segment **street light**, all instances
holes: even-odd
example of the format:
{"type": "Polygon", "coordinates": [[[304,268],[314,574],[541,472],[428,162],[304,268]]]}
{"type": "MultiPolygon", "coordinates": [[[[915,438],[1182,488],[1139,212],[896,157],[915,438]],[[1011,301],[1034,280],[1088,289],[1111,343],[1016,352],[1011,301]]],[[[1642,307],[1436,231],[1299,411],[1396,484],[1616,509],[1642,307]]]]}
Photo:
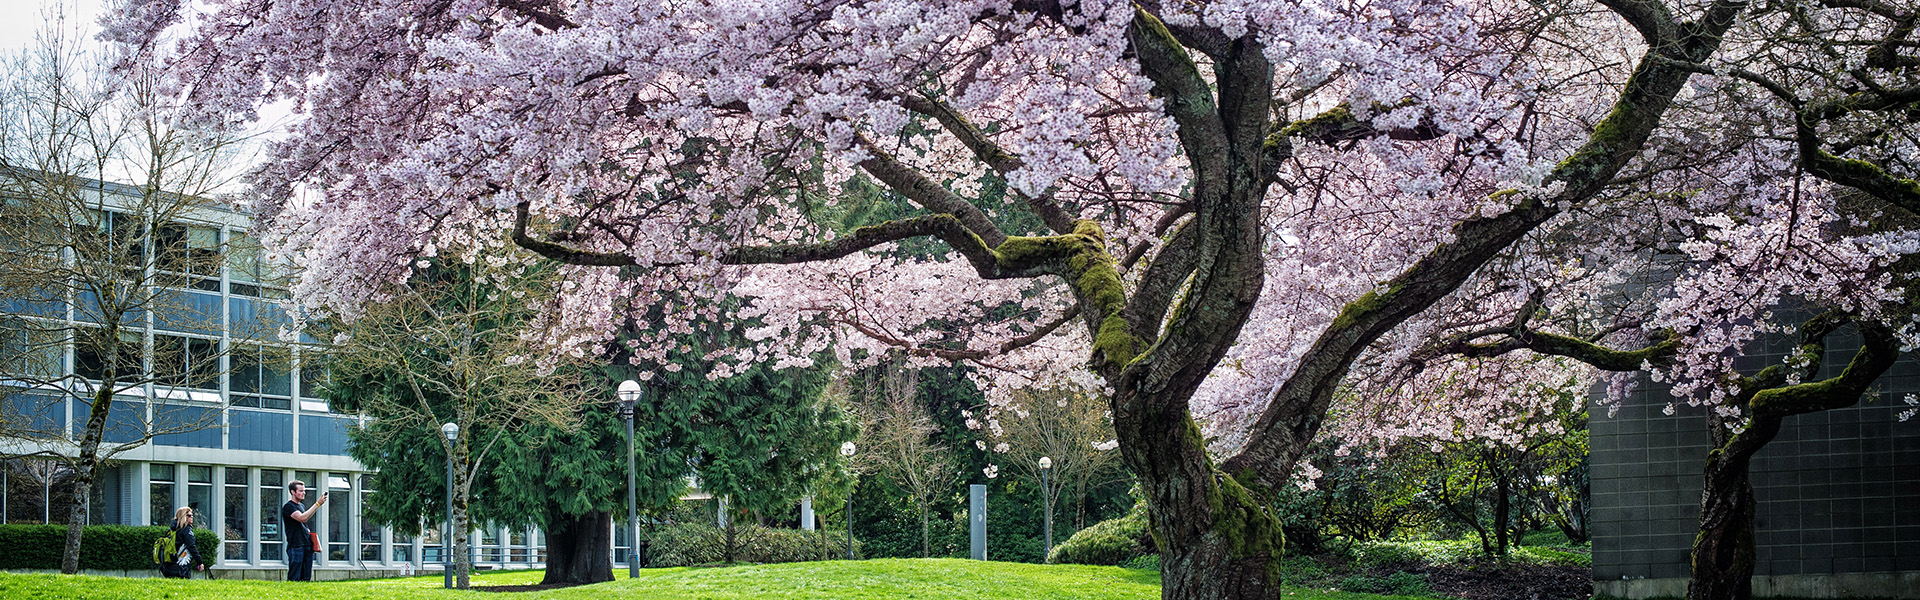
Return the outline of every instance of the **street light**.
{"type": "Polygon", "coordinates": [[[454,485],[453,458],[453,443],[457,438],[459,426],[451,421],[442,425],[440,429],[448,443],[447,462],[447,472],[446,519],[448,535],[442,540],[443,559],[444,587],[448,589],[454,588],[454,571],[455,567],[453,559],[454,545],[453,491],[454,485]]]}
{"type": "MultiPolygon", "coordinates": [[[[855,485],[850,485],[846,511],[847,527],[847,560],[855,560],[853,534],[853,497],[854,489],[857,484],[857,479],[854,479],[855,485]]],[[[840,451],[843,457],[850,459],[858,451],[853,441],[847,441],[842,444],[840,451]]],[[[851,474],[851,465],[849,467],[851,474]]]]}
{"type": "Polygon", "coordinates": [[[626,425],[628,447],[627,452],[628,461],[627,478],[627,500],[629,531],[629,578],[637,578],[639,558],[638,551],[638,527],[636,509],[635,488],[634,407],[643,395],[643,388],[638,382],[628,379],[619,384],[617,394],[620,404],[620,415],[626,425]]]}
{"type": "Polygon", "coordinates": [[[1047,561],[1050,554],[1052,542],[1052,500],[1050,492],[1049,475],[1052,465],[1050,457],[1043,456],[1038,461],[1042,482],[1042,489],[1044,512],[1044,534],[1045,544],[1043,554],[1043,562],[1047,561]]]}

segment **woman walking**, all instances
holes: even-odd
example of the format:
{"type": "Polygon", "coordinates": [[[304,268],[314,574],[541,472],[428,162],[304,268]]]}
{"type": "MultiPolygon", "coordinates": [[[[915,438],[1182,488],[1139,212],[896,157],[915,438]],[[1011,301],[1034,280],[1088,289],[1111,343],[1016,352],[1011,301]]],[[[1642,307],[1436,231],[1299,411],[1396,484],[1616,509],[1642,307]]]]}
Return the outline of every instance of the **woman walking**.
{"type": "Polygon", "coordinates": [[[181,507],[175,510],[172,529],[178,559],[160,565],[163,576],[171,578],[189,578],[193,569],[204,571],[205,563],[199,553],[192,530],[194,522],[193,510],[189,507],[181,507]]]}

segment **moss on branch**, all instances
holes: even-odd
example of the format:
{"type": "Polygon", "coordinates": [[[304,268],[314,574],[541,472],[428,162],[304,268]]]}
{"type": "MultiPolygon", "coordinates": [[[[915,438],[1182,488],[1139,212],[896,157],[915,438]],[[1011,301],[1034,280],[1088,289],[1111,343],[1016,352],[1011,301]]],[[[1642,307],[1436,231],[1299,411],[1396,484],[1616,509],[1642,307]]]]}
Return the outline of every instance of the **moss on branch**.
{"type": "Polygon", "coordinates": [[[1126,303],[1126,292],[1114,258],[1107,250],[1104,232],[1095,221],[1080,220],[1075,223],[1072,233],[1052,236],[1011,236],[994,250],[1000,269],[1024,271],[1051,268],[1067,279],[1087,316],[1095,322],[1093,359],[1098,367],[1123,368],[1138,355],[1143,345],[1123,316],[1126,303]]]}

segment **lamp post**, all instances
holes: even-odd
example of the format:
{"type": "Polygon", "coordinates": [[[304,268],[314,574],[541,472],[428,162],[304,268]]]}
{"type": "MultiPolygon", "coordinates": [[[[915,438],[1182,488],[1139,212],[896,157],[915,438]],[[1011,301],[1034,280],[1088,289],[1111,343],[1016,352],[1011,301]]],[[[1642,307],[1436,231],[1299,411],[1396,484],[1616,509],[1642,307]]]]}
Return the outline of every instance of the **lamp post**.
{"type": "MultiPolygon", "coordinates": [[[[847,501],[846,515],[847,525],[847,560],[854,560],[855,556],[853,536],[853,496],[855,485],[850,485],[847,501]]],[[[846,441],[841,447],[841,455],[849,459],[858,451],[853,441],[846,441]]],[[[851,474],[851,465],[849,467],[851,474]]],[[[857,484],[857,478],[854,483],[857,484]]]]}
{"type": "Polygon", "coordinates": [[[458,434],[459,426],[451,421],[442,425],[440,429],[448,443],[447,462],[447,480],[446,511],[447,535],[443,540],[443,559],[444,587],[448,589],[454,588],[454,541],[453,494],[454,482],[453,459],[453,446],[458,434]]]}
{"type": "Polygon", "coordinates": [[[1050,556],[1052,541],[1052,499],[1050,491],[1049,476],[1052,465],[1050,457],[1043,456],[1039,459],[1038,464],[1042,481],[1042,489],[1044,512],[1044,541],[1043,562],[1047,561],[1050,556]]]}
{"type": "Polygon", "coordinates": [[[635,492],[636,486],[635,475],[634,408],[643,395],[643,387],[634,380],[628,379],[619,384],[617,394],[620,404],[620,416],[625,421],[628,445],[627,452],[628,463],[627,476],[627,506],[629,529],[629,544],[630,550],[628,560],[630,578],[638,578],[639,559],[638,548],[639,542],[635,492]]]}

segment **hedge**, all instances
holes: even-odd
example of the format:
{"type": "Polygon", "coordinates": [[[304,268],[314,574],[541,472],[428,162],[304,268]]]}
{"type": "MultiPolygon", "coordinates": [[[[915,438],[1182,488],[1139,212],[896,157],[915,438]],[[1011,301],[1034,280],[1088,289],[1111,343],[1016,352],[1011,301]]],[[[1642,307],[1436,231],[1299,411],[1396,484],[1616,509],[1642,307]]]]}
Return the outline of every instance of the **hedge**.
{"type": "MultiPolygon", "coordinates": [[[[715,525],[706,523],[679,522],[656,529],[647,540],[648,565],[656,567],[687,566],[722,563],[724,557],[725,532],[715,525]]],[[[822,560],[821,532],[781,528],[771,528],[748,524],[735,524],[735,561],[750,563],[778,563],[822,560]]],[[[824,558],[843,558],[846,551],[846,532],[827,532],[824,558]]],[[[860,545],[856,540],[855,549],[857,555],[860,545]]]]}
{"type": "MultiPolygon", "coordinates": [[[[98,570],[157,570],[157,565],[151,560],[153,541],[169,532],[168,527],[150,526],[99,525],[83,527],[79,568],[98,570]]],[[[36,524],[32,525],[0,525],[0,548],[7,549],[0,553],[0,569],[31,569],[56,570],[60,568],[68,526],[61,524],[36,524]]],[[[212,563],[217,561],[216,549],[219,542],[213,531],[195,528],[194,535],[203,560],[212,563]]]]}
{"type": "Polygon", "coordinates": [[[1097,523],[1076,533],[1064,542],[1054,547],[1046,561],[1056,564],[1080,564],[1114,566],[1157,553],[1149,530],[1145,504],[1139,503],[1124,516],[1097,523]]]}

